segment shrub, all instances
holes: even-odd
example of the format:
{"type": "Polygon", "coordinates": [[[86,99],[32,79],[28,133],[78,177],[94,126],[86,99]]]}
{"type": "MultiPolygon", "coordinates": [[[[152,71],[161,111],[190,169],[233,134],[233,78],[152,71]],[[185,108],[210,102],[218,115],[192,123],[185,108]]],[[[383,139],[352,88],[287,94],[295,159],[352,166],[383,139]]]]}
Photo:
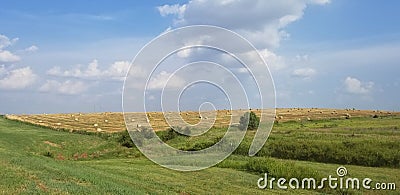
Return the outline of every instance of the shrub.
{"type": "Polygon", "coordinates": [[[170,128],[166,131],[160,132],[159,135],[160,139],[165,142],[169,140],[171,140],[178,136],[178,133],[172,128],[170,128]]]}
{"type": "Polygon", "coordinates": [[[121,145],[127,147],[127,148],[131,148],[135,145],[134,144],[130,136],[128,131],[127,130],[122,132],[121,132],[119,136],[118,141],[121,145]]]}
{"type": "Polygon", "coordinates": [[[205,149],[210,147],[214,145],[215,144],[214,141],[202,141],[204,142],[195,143],[194,146],[191,147],[186,149],[188,151],[197,151],[205,149]]]}
{"type": "Polygon", "coordinates": [[[244,114],[244,115],[240,117],[239,125],[239,129],[242,130],[246,130],[246,127],[249,130],[256,130],[258,128],[260,119],[256,115],[255,113],[251,111],[250,113],[248,112],[244,114]]]}

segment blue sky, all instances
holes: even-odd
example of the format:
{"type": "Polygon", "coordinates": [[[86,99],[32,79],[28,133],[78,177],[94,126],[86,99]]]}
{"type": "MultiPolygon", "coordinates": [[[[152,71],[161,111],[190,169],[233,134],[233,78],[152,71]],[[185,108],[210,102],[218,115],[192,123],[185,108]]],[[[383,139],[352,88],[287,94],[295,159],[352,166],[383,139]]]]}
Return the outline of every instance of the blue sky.
{"type": "MultiPolygon", "coordinates": [[[[398,21],[400,2],[395,0],[381,2],[369,0],[348,1],[344,0],[250,1],[229,0],[221,1],[194,1],[67,1],[2,1],[0,8],[0,113],[37,113],[115,111],[121,111],[121,95],[124,76],[131,61],[136,54],[146,43],[166,30],[188,25],[205,24],[221,26],[239,33],[254,44],[268,64],[275,82],[277,107],[323,107],[400,110],[400,79],[398,75],[400,71],[400,26],[398,21]]],[[[190,100],[184,108],[192,109],[190,100]]],[[[199,106],[197,101],[193,106],[199,106]]]]}

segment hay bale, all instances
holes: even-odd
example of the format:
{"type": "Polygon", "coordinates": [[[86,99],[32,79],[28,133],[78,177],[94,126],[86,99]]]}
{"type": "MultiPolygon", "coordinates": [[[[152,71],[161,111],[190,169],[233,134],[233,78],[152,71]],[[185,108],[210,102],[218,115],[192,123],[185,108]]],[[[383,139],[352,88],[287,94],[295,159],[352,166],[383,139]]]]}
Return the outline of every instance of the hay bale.
{"type": "Polygon", "coordinates": [[[346,119],[350,119],[351,117],[351,115],[347,113],[346,112],[345,117],[346,119]]]}

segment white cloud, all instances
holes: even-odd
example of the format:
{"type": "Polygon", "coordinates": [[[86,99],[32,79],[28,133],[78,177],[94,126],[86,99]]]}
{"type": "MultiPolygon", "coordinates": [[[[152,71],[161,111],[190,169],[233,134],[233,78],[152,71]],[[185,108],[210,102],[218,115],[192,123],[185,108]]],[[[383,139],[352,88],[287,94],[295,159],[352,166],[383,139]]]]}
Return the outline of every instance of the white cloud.
{"type": "Polygon", "coordinates": [[[157,8],[161,16],[166,17],[164,16],[171,15],[177,15],[182,18],[184,11],[185,13],[186,5],[182,5],[182,6],[178,4],[173,4],[175,5],[168,5],[158,6],[157,8]]]}
{"type": "Polygon", "coordinates": [[[10,40],[7,36],[3,35],[0,34],[0,62],[15,62],[20,60],[20,57],[7,50],[3,50],[6,48],[12,45],[19,40],[17,39],[19,38],[15,38],[10,40]]]}
{"type": "Polygon", "coordinates": [[[149,82],[147,88],[152,90],[157,89],[163,89],[164,87],[169,88],[178,88],[184,86],[185,82],[185,80],[175,75],[171,76],[171,73],[165,72],[167,71],[162,71],[157,75],[152,77],[149,82]]]}
{"type": "Polygon", "coordinates": [[[181,26],[195,24],[207,24],[225,27],[236,31],[243,35],[262,49],[266,48],[277,47],[282,39],[290,35],[284,31],[283,28],[302,17],[304,11],[308,4],[317,4],[321,5],[329,3],[329,0],[300,0],[296,1],[288,0],[268,0],[241,1],[227,0],[223,1],[207,0],[191,0],[186,4],[180,5],[176,4],[172,5],[164,5],[157,8],[161,16],[171,15],[175,15],[175,26],[181,26]]]}
{"type": "Polygon", "coordinates": [[[87,68],[81,68],[81,66],[78,66],[69,70],[61,70],[61,68],[56,66],[52,68],[47,71],[47,74],[52,76],[69,77],[88,79],[104,79],[123,80],[125,77],[129,68],[130,64],[130,62],[126,61],[117,61],[115,62],[107,69],[102,70],[98,68],[98,62],[97,60],[93,60],[92,62],[88,64],[87,68]]]}
{"type": "Polygon", "coordinates": [[[7,36],[3,35],[0,34],[0,50],[1,50],[7,47],[12,45],[19,40],[19,38],[15,38],[10,40],[7,36]]]}
{"type": "Polygon", "coordinates": [[[39,89],[39,91],[44,92],[53,92],[53,91],[60,94],[73,95],[80,94],[85,91],[88,87],[87,85],[80,81],[74,81],[68,80],[64,82],[60,82],[53,80],[47,80],[45,84],[42,85],[39,89]]]}
{"type": "Polygon", "coordinates": [[[29,52],[36,52],[39,48],[37,46],[33,45],[29,47],[24,49],[24,51],[29,52]]]}
{"type": "Polygon", "coordinates": [[[304,61],[308,61],[309,59],[309,55],[305,54],[306,55],[296,55],[294,61],[299,62],[304,61]]]}
{"type": "MultiPolygon", "coordinates": [[[[241,57],[245,58],[251,62],[251,63],[247,65],[252,66],[258,67],[262,67],[266,66],[264,64],[260,64],[259,57],[258,58],[259,54],[264,60],[270,69],[271,70],[280,70],[286,67],[285,59],[282,57],[267,49],[263,49],[258,51],[258,53],[254,51],[245,52],[241,57]]],[[[260,73],[263,74],[265,73],[260,73]]]]}
{"type": "Polygon", "coordinates": [[[308,0],[311,2],[318,4],[326,4],[332,2],[329,0],[308,0]]]}
{"type": "Polygon", "coordinates": [[[311,78],[312,77],[317,73],[315,69],[309,68],[298,68],[300,69],[296,69],[292,72],[292,76],[295,77],[297,77],[305,79],[311,78]]]}
{"type": "Polygon", "coordinates": [[[238,68],[237,67],[236,72],[241,73],[247,73],[250,71],[246,68],[242,67],[243,68],[238,68]]]}
{"type": "Polygon", "coordinates": [[[17,69],[12,70],[7,72],[4,68],[4,67],[0,69],[1,72],[3,72],[4,77],[0,79],[0,89],[22,89],[27,87],[31,85],[36,81],[37,77],[33,72],[30,67],[28,67],[17,69]]]}
{"type": "Polygon", "coordinates": [[[0,49],[0,62],[16,62],[20,60],[20,57],[14,54],[9,51],[6,50],[2,51],[0,49]]]}
{"type": "Polygon", "coordinates": [[[273,52],[272,52],[267,49],[262,49],[264,50],[259,51],[260,54],[264,59],[268,65],[272,70],[279,70],[285,67],[286,67],[285,59],[281,56],[278,55],[273,52]]]}
{"type": "Polygon", "coordinates": [[[124,79],[126,75],[130,65],[130,62],[126,61],[117,61],[113,63],[107,70],[103,71],[103,75],[109,77],[114,78],[112,79],[122,80],[124,79]]]}
{"type": "Polygon", "coordinates": [[[93,60],[87,67],[85,70],[81,70],[81,68],[79,65],[76,67],[72,69],[63,71],[59,68],[61,67],[54,67],[48,70],[47,73],[49,75],[53,76],[70,77],[85,78],[96,77],[100,76],[100,70],[97,69],[98,64],[97,60],[93,60]]]}
{"type": "Polygon", "coordinates": [[[366,94],[370,93],[373,88],[374,84],[373,82],[362,82],[359,80],[355,78],[349,77],[347,77],[344,82],[345,89],[348,93],[355,94],[366,94]]]}
{"type": "MultiPolygon", "coordinates": [[[[237,32],[252,43],[258,50],[260,54],[264,59],[271,71],[276,71],[288,68],[284,57],[274,52],[274,49],[279,47],[282,41],[289,38],[290,34],[285,31],[285,27],[294,22],[301,19],[307,6],[312,4],[323,5],[329,3],[329,0],[299,0],[295,1],[289,0],[272,0],[268,1],[260,0],[249,1],[227,0],[222,1],[206,0],[192,0],[185,4],[166,5],[158,7],[161,16],[171,15],[175,17],[173,27],[180,27],[180,26],[201,24],[221,26],[237,32]]],[[[259,63],[257,53],[250,51],[241,51],[240,57],[246,58],[249,62],[254,61],[250,66],[260,67],[265,65],[259,63]]],[[[294,76],[309,77],[315,74],[315,70],[294,70],[294,76]]],[[[187,57],[191,55],[190,50],[182,50],[177,55],[181,57],[187,57]]],[[[300,56],[306,60],[309,56],[300,56]]],[[[238,69],[239,72],[244,70],[238,69]]]]}

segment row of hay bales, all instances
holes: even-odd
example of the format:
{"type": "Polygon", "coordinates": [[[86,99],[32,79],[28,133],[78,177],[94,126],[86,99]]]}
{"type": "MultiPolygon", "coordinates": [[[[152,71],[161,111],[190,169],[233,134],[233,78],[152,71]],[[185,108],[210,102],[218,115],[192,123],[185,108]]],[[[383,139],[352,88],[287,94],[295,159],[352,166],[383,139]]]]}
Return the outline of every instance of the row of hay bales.
{"type": "MultiPolygon", "coordinates": [[[[104,132],[118,132],[126,129],[124,117],[122,113],[110,112],[105,112],[101,113],[80,113],[58,114],[45,114],[23,115],[6,115],[7,118],[52,128],[59,129],[80,130],[104,132]]],[[[232,117],[237,120],[244,111],[242,110],[219,110],[215,113],[209,112],[199,114],[198,112],[181,112],[177,113],[169,112],[164,113],[160,112],[148,112],[145,117],[144,113],[126,113],[127,125],[149,127],[148,123],[156,131],[168,129],[171,126],[167,123],[166,118],[173,126],[174,121],[179,121],[181,117],[187,124],[194,125],[203,120],[213,123],[217,127],[224,127],[229,125],[232,117]]],[[[371,110],[341,109],[300,108],[282,108],[276,110],[275,120],[279,122],[291,121],[316,120],[330,118],[340,118],[363,117],[369,116],[373,117],[393,115],[400,115],[398,112],[394,112],[371,110]]],[[[260,116],[261,110],[257,109],[253,109],[256,115],[260,116]]]]}

